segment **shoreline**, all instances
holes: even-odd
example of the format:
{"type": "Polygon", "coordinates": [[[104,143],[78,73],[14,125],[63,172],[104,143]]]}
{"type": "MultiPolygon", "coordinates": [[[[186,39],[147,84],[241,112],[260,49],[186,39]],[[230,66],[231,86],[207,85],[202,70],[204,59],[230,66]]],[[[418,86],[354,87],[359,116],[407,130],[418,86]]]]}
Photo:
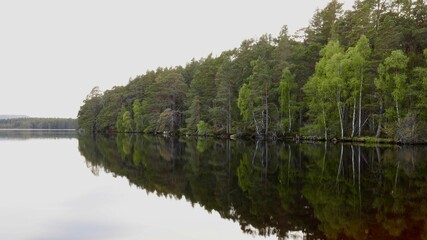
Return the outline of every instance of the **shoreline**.
{"type": "Polygon", "coordinates": [[[196,137],[230,140],[262,141],[294,142],[297,143],[317,143],[328,142],[333,144],[344,143],[372,144],[391,145],[401,146],[402,145],[427,145],[427,142],[402,142],[395,139],[389,138],[381,138],[365,136],[363,137],[346,137],[342,139],[336,138],[335,137],[328,139],[323,138],[315,136],[279,136],[281,137],[274,136],[270,136],[266,138],[262,136],[251,135],[241,136],[234,134],[226,135],[228,134],[208,135],[189,134],[171,133],[159,133],[127,132],[109,132],[105,133],[96,133],[99,134],[105,134],[111,136],[115,136],[119,134],[135,134],[144,135],[172,137],[172,136],[183,137],[196,137]]]}

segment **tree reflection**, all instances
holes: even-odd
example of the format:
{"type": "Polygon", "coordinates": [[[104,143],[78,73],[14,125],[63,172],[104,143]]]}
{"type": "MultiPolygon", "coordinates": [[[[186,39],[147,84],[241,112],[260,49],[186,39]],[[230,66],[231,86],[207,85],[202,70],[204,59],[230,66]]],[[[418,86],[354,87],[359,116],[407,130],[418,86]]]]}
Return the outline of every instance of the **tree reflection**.
{"type": "Polygon", "coordinates": [[[348,145],[314,144],[297,144],[217,140],[210,138],[184,138],[158,137],[143,135],[119,135],[115,138],[95,137],[84,136],[79,138],[79,150],[85,157],[94,175],[102,168],[106,171],[129,179],[130,183],[160,196],[171,196],[179,199],[183,197],[193,204],[198,203],[208,211],[216,211],[224,218],[239,222],[243,231],[251,234],[268,235],[274,234],[281,238],[302,234],[308,239],[427,239],[427,161],[423,158],[427,152],[426,147],[368,147],[348,145]]]}

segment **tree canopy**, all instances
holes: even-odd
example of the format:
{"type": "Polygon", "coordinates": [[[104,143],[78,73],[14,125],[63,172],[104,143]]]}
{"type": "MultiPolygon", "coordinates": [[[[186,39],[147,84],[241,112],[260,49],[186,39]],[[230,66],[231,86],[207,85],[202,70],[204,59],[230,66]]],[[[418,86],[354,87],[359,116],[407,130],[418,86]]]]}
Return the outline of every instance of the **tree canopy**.
{"type": "Polygon", "coordinates": [[[199,125],[210,130],[203,134],[269,137],[304,135],[327,139],[336,138],[340,139],[367,136],[386,137],[401,141],[415,142],[426,141],[427,137],[421,131],[427,123],[427,66],[426,62],[427,36],[427,5],[424,0],[410,1],[384,0],[356,0],[352,10],[343,11],[341,2],[333,0],[326,7],[315,12],[308,26],[296,37],[289,36],[285,25],[276,38],[266,34],[257,39],[244,40],[239,47],[226,51],[216,56],[211,54],[199,60],[193,60],[184,66],[159,68],[136,77],[125,86],[115,87],[102,93],[97,87],[92,90],[81,107],[78,117],[80,127],[91,132],[117,131],[122,132],[160,132],[190,134],[198,134],[199,125]]]}

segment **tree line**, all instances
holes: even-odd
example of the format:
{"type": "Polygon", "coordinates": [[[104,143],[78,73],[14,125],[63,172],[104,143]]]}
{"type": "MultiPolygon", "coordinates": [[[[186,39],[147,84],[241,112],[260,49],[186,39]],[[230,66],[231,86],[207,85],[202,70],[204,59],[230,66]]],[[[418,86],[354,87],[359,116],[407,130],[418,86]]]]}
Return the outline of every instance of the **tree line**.
{"type": "Polygon", "coordinates": [[[0,119],[0,129],[78,129],[78,123],[76,119],[56,118],[16,118],[14,119],[0,119]]]}
{"type": "Polygon", "coordinates": [[[276,38],[266,34],[257,39],[244,40],[238,48],[222,52],[219,56],[210,55],[200,60],[193,60],[184,66],[161,68],[149,71],[133,79],[125,86],[118,86],[104,92],[95,87],[86,98],[78,114],[79,127],[92,132],[103,132],[107,131],[156,133],[160,132],[205,135],[274,137],[302,135],[326,139],[336,138],[387,137],[403,142],[416,142],[427,141],[427,5],[425,0],[408,1],[394,0],[356,0],[352,10],[343,11],[341,2],[333,0],[324,8],[315,12],[308,26],[293,36],[289,35],[287,27],[283,27],[276,38]]]}

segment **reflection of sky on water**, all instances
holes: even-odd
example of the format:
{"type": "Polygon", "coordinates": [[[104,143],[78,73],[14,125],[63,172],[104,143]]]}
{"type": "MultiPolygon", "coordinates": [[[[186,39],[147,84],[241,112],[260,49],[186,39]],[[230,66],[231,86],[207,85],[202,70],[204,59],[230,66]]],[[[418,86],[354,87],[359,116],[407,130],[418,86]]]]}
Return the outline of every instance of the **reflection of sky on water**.
{"type": "Polygon", "coordinates": [[[222,219],[217,212],[208,213],[196,203],[194,207],[184,199],[179,200],[171,198],[158,197],[154,194],[148,194],[143,190],[130,186],[127,179],[113,176],[102,171],[97,178],[87,168],[84,158],[79,153],[77,139],[30,139],[26,141],[1,141],[0,146],[0,189],[1,193],[0,204],[0,239],[26,239],[30,240],[61,239],[89,239],[93,240],[124,239],[247,239],[251,237],[242,233],[238,224],[222,219]]]}
{"type": "Polygon", "coordinates": [[[102,225],[97,223],[89,222],[63,222],[58,224],[54,228],[47,233],[47,236],[43,236],[39,237],[31,238],[33,240],[55,240],[59,239],[64,240],[87,239],[91,239],[95,240],[100,239],[107,239],[112,236],[117,237],[117,231],[115,226],[107,225],[102,225]]]}
{"type": "Polygon", "coordinates": [[[49,130],[43,129],[0,129],[0,141],[21,140],[34,139],[32,138],[44,139],[75,138],[79,135],[75,130],[65,129],[53,129],[49,130]]]}
{"type": "Polygon", "coordinates": [[[288,240],[303,240],[305,236],[305,234],[301,231],[289,231],[286,238],[288,240]]]}

